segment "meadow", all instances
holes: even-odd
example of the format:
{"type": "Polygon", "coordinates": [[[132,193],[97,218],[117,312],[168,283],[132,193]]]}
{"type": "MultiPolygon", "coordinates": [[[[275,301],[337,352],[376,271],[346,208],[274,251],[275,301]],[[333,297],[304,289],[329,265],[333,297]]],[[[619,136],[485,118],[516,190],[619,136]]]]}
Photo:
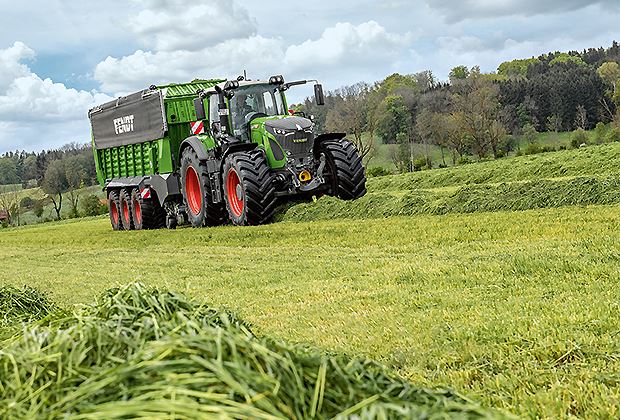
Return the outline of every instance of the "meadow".
{"type": "Polygon", "coordinates": [[[4,230],[0,232],[0,276],[6,284],[37,287],[62,306],[89,302],[104,290],[136,281],[181,292],[214,306],[228,308],[252,324],[257,334],[381,361],[417,386],[451,388],[486,407],[529,418],[618,418],[620,414],[620,339],[618,325],[620,293],[617,283],[620,270],[620,199],[615,181],[619,175],[620,145],[607,145],[483,163],[369,180],[368,200],[342,204],[335,219],[334,201],[328,198],[283,209],[280,222],[264,226],[127,232],[112,232],[107,219],[99,217],[4,230]],[[476,187],[489,190],[479,203],[463,210],[456,200],[434,212],[412,200],[398,209],[422,209],[402,215],[389,206],[383,211],[374,211],[386,194],[397,197],[416,192],[437,195],[434,199],[458,196],[460,190],[476,187]],[[541,182],[538,189],[515,190],[534,198],[543,195],[536,206],[519,205],[505,190],[541,182]],[[565,182],[567,199],[560,200],[547,183],[565,182]],[[595,199],[591,184],[599,187],[600,197],[595,199]]]}

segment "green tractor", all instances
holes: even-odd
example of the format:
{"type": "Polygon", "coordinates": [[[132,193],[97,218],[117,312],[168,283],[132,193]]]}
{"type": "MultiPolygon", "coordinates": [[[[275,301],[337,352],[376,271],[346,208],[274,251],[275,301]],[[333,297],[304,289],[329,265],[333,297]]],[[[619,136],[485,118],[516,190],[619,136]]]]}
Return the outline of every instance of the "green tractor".
{"type": "Polygon", "coordinates": [[[156,86],[112,101],[90,110],[94,157],[99,181],[107,193],[111,224],[114,230],[151,229],[188,223],[195,227],[221,225],[229,221],[236,225],[258,225],[270,222],[279,201],[312,197],[326,194],[348,200],[356,199],[366,194],[365,173],[361,158],[355,146],[345,138],[345,133],[325,133],[316,135],[313,117],[300,112],[289,111],[285,93],[291,87],[313,82],[317,105],[324,105],[323,87],[316,81],[285,82],[282,76],[274,76],[265,81],[250,81],[240,77],[236,80],[197,80],[190,83],[156,86]]]}

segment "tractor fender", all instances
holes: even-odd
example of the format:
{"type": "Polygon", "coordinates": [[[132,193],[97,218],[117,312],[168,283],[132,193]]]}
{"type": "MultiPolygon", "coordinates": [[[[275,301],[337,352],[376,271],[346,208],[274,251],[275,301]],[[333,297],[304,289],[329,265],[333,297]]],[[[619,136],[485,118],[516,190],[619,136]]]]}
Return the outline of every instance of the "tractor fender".
{"type": "Polygon", "coordinates": [[[346,138],[346,133],[325,133],[321,134],[314,139],[313,147],[314,155],[318,158],[320,154],[320,144],[325,141],[332,140],[340,140],[346,138]]]}
{"type": "Polygon", "coordinates": [[[191,147],[195,151],[197,155],[199,160],[204,161],[209,158],[208,152],[203,144],[197,136],[192,136],[187,138],[181,143],[179,151],[179,157],[182,156],[183,151],[188,147],[191,147]]]}
{"type": "Polygon", "coordinates": [[[221,162],[222,170],[225,161],[227,157],[231,154],[242,151],[248,151],[256,149],[258,145],[257,143],[232,143],[226,148],[222,156],[221,162]]]}

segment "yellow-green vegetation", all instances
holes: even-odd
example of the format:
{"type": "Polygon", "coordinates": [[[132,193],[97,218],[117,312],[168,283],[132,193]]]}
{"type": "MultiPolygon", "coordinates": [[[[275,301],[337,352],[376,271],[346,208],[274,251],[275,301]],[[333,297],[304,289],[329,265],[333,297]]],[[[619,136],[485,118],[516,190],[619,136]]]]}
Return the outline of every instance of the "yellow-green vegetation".
{"type": "Polygon", "coordinates": [[[531,211],[398,217],[381,220],[342,220],[307,223],[281,223],[251,228],[228,227],[169,231],[112,232],[105,218],[40,225],[0,232],[0,278],[16,286],[27,284],[49,293],[54,301],[66,305],[88,301],[110,287],[138,281],[187,293],[194,298],[231,308],[252,324],[257,333],[355,355],[368,356],[388,364],[417,385],[448,386],[487,406],[503,409],[521,416],[613,418],[620,416],[620,341],[618,330],[620,251],[620,206],[595,206],[531,211]]]}
{"type": "MultiPolygon", "coordinates": [[[[217,310],[189,300],[182,295],[133,284],[123,288],[109,290],[94,304],[77,308],[71,314],[66,310],[48,311],[43,320],[27,326],[13,338],[0,342],[0,384],[3,394],[0,404],[0,415],[3,419],[48,418],[140,418],[159,419],[182,418],[296,419],[367,418],[379,419],[456,417],[464,419],[496,418],[498,414],[481,409],[475,404],[448,390],[433,390],[417,387],[393,375],[380,365],[368,359],[354,359],[303,346],[292,346],[282,341],[254,335],[247,324],[228,311],[217,310]]],[[[31,318],[40,318],[42,296],[32,302],[37,293],[0,287],[0,303],[19,319],[31,311],[31,318]]]]}

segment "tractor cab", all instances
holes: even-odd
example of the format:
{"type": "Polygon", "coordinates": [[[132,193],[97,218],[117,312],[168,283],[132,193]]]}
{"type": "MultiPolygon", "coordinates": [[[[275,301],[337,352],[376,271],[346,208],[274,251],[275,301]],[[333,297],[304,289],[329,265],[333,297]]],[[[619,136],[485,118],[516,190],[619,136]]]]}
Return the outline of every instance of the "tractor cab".
{"type": "Polygon", "coordinates": [[[258,118],[264,118],[282,116],[287,116],[287,112],[283,95],[277,86],[262,83],[260,84],[249,84],[241,86],[234,91],[234,95],[229,99],[230,117],[233,135],[245,141],[251,141],[251,121],[258,118]]]}

